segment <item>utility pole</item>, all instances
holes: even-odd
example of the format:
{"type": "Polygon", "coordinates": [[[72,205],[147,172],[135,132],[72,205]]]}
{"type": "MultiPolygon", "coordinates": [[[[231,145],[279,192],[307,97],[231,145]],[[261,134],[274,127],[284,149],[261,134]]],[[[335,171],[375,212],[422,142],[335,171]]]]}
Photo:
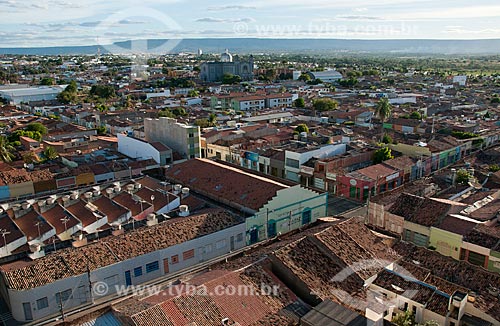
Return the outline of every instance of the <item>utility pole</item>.
{"type": "Polygon", "coordinates": [[[61,292],[57,293],[60,295],[58,295],[59,299],[59,302],[61,317],[63,321],[65,320],[64,309],[63,305],[61,292]]]}
{"type": "Polygon", "coordinates": [[[95,303],[94,300],[92,284],[91,279],[91,273],[88,261],[87,264],[87,274],[89,286],[89,293],[92,305],[93,304],[95,303]]]}

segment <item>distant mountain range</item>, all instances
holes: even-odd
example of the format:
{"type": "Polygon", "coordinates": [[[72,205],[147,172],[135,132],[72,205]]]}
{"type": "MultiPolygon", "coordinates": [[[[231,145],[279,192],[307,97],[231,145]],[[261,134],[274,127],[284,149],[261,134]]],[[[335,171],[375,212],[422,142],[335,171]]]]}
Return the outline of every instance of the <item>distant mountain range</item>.
{"type": "MultiPolygon", "coordinates": [[[[143,43],[147,42],[148,52],[155,53],[166,53],[166,49],[171,50],[169,44],[176,44],[171,53],[188,52],[195,52],[200,48],[205,53],[222,53],[227,47],[231,52],[244,54],[251,53],[315,53],[319,54],[326,53],[371,53],[376,54],[386,53],[412,55],[461,55],[500,54],[500,39],[480,40],[354,40],[332,39],[268,39],[246,38],[208,38],[206,39],[184,39],[179,42],[168,42],[168,40],[158,40],[137,41],[143,43]]],[[[134,41],[117,42],[108,46],[93,45],[89,46],[68,46],[21,48],[0,48],[0,54],[47,55],[89,55],[96,54],[99,48],[101,53],[125,53],[134,41]]]]}

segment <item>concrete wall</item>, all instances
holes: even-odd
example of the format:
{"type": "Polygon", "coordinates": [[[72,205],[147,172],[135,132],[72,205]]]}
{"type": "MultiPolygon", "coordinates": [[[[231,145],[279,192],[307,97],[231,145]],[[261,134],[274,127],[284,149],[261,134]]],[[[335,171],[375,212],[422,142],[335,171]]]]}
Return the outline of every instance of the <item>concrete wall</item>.
{"type": "Polygon", "coordinates": [[[15,184],[11,184],[9,185],[9,189],[10,195],[12,198],[21,196],[26,195],[34,194],[34,189],[32,180],[28,182],[21,183],[15,184]]]}
{"type": "Polygon", "coordinates": [[[430,227],[430,234],[429,245],[435,247],[436,251],[445,256],[449,256],[459,261],[460,255],[460,250],[462,243],[462,236],[451,232],[439,229],[440,228],[430,227]]]}
{"type": "Polygon", "coordinates": [[[174,119],[162,117],[158,119],[145,119],[144,124],[145,137],[148,142],[159,141],[171,148],[185,158],[197,158],[201,157],[200,127],[196,126],[188,126],[179,123],[174,119]],[[188,137],[191,133],[193,137],[188,137]]]}
{"type": "MultiPolygon", "coordinates": [[[[118,134],[118,151],[123,154],[129,157],[137,159],[137,158],[142,159],[152,158],[156,162],[162,166],[167,164],[165,157],[162,158],[159,151],[150,144],[141,140],[136,139],[122,134],[118,134]]],[[[172,157],[172,153],[170,153],[170,157],[172,157]]]]}
{"type": "Polygon", "coordinates": [[[258,234],[258,241],[262,241],[268,238],[268,234],[272,238],[280,233],[284,234],[290,231],[300,228],[303,224],[303,218],[310,214],[310,223],[314,222],[319,218],[327,216],[327,193],[321,194],[301,187],[299,185],[278,191],[275,197],[266,204],[253,216],[246,220],[247,232],[247,243],[253,243],[251,234],[257,230],[258,234]],[[275,232],[271,229],[275,227],[275,232]]]}

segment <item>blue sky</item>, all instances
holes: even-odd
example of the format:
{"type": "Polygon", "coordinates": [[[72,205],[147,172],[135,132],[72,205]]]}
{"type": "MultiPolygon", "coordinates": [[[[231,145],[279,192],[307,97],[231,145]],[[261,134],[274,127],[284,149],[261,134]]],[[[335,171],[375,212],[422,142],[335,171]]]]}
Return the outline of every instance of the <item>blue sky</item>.
{"type": "Polygon", "coordinates": [[[0,47],[105,44],[109,42],[132,39],[155,38],[253,37],[270,38],[332,38],[355,39],[471,39],[500,38],[500,2],[496,0],[446,0],[442,1],[430,0],[267,0],[241,1],[153,0],[0,0],[0,47]]]}

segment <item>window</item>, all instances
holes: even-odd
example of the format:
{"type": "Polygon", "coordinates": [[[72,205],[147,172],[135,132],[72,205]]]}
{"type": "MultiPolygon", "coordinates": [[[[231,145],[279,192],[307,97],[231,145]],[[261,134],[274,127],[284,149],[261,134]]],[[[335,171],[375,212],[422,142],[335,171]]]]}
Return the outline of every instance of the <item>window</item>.
{"type": "Polygon", "coordinates": [[[406,301],[404,305],[403,311],[408,311],[408,304],[406,301]]]}
{"type": "Polygon", "coordinates": [[[209,244],[205,246],[205,251],[203,252],[207,253],[211,253],[212,251],[212,246],[213,248],[212,244],[209,244]]]}
{"type": "Polygon", "coordinates": [[[63,304],[71,298],[72,294],[72,290],[70,289],[64,291],[56,293],[56,301],[58,305],[63,304]]]}
{"type": "Polygon", "coordinates": [[[178,255],[175,255],[171,256],[171,262],[172,264],[176,264],[179,262],[179,258],[178,255]]]}
{"type": "Polygon", "coordinates": [[[218,241],[216,244],[216,250],[224,248],[226,245],[226,240],[225,239],[218,241]]]}
{"type": "Polygon", "coordinates": [[[286,160],[286,166],[298,169],[299,167],[299,161],[297,160],[292,159],[288,158],[286,160]]]}
{"type": "Polygon", "coordinates": [[[146,273],[149,273],[154,271],[159,270],[159,262],[157,261],[149,263],[146,266],[146,273]]]}
{"type": "Polygon", "coordinates": [[[236,242],[240,242],[243,241],[243,233],[239,233],[236,237],[236,242]]]}
{"type": "Polygon", "coordinates": [[[416,316],[417,311],[417,307],[416,306],[412,306],[412,310],[413,316],[416,316]]]}
{"type": "Polygon", "coordinates": [[[36,301],[37,305],[37,309],[39,310],[44,309],[48,307],[48,301],[47,297],[46,297],[39,299],[36,301]]]}
{"type": "Polygon", "coordinates": [[[189,138],[194,138],[194,133],[189,133],[188,137],[189,135],[189,138]]]}
{"type": "Polygon", "coordinates": [[[187,260],[193,258],[194,256],[194,249],[193,249],[183,252],[183,260],[187,260]]]}
{"type": "Polygon", "coordinates": [[[485,256],[475,252],[469,251],[469,254],[468,261],[472,264],[480,266],[484,266],[486,257],[485,256]]]}
{"type": "Polygon", "coordinates": [[[134,268],[134,277],[138,277],[143,275],[142,267],[143,266],[134,268]]]}

